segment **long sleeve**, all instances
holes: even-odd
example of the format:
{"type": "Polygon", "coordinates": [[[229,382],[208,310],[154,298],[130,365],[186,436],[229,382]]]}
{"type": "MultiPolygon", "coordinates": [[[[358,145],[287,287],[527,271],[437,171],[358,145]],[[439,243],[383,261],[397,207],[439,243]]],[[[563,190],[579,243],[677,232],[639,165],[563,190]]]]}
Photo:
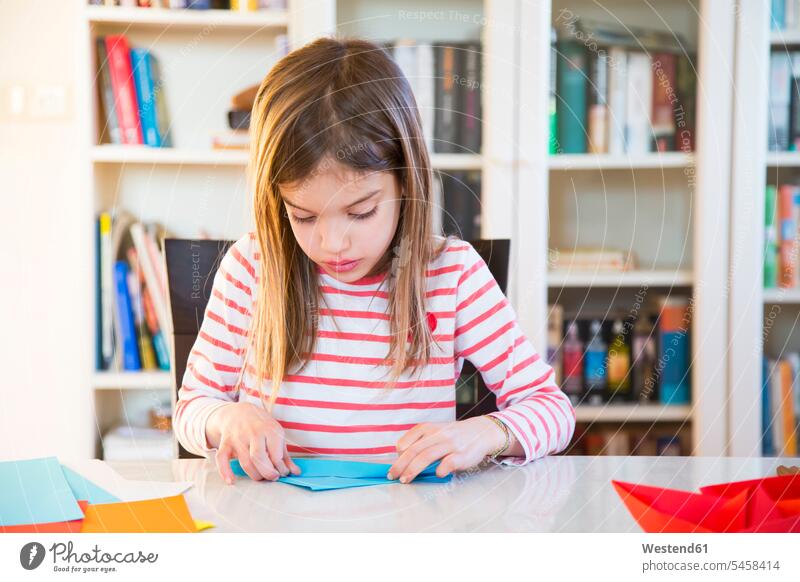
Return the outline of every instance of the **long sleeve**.
{"type": "Polygon", "coordinates": [[[247,330],[251,320],[256,277],[251,248],[254,244],[248,234],[229,248],[222,260],[213,281],[212,291],[205,312],[201,327],[188,359],[175,410],[174,430],[179,441],[189,452],[206,457],[213,450],[207,442],[205,429],[208,418],[214,411],[240,399],[236,383],[242,365],[247,330]]]}
{"type": "Polygon", "coordinates": [[[479,370],[486,385],[496,396],[498,411],[490,414],[504,422],[520,443],[525,453],[525,457],[499,457],[499,464],[523,465],[535,459],[564,450],[572,439],[575,427],[575,411],[568,398],[556,384],[553,368],[542,358],[520,328],[514,311],[482,258],[470,244],[465,242],[464,267],[458,282],[457,291],[454,338],[456,357],[467,359],[479,370]]]}

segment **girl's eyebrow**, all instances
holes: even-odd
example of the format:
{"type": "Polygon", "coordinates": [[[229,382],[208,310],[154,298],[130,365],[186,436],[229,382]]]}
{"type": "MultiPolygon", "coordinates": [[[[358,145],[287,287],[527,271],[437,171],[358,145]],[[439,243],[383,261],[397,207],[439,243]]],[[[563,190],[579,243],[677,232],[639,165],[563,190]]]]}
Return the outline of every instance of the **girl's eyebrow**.
{"type": "MultiPolygon", "coordinates": [[[[369,199],[382,191],[380,188],[369,193],[348,205],[346,208],[350,208],[356,205],[369,199]]],[[[296,205],[285,197],[286,196],[281,195],[282,200],[287,204],[292,207],[305,212],[313,213],[312,211],[308,210],[296,205]]]]}

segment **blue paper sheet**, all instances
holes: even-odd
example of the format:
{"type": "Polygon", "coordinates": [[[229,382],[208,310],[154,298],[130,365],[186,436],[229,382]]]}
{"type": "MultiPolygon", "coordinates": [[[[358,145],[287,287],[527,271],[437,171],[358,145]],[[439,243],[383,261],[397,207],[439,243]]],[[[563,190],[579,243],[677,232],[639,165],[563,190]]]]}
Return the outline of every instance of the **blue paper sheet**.
{"type": "MultiPolygon", "coordinates": [[[[277,481],[297,486],[305,487],[314,491],[399,483],[397,479],[389,481],[386,477],[391,464],[387,464],[317,458],[292,458],[301,470],[301,475],[289,475],[285,477],[280,477],[277,481]]],[[[436,461],[427,467],[415,478],[413,482],[444,483],[452,479],[452,474],[442,478],[436,476],[435,471],[440,461],[436,461]]],[[[238,459],[231,459],[230,464],[233,473],[239,476],[247,477],[246,472],[242,469],[238,459]]]]}
{"type": "Polygon", "coordinates": [[[116,503],[122,500],[109,493],[84,477],[66,466],[62,465],[63,473],[74,496],[78,500],[86,500],[91,504],[97,504],[116,503]]]}
{"type": "Polygon", "coordinates": [[[70,487],[61,466],[56,457],[47,457],[25,460],[0,462],[0,525],[24,525],[68,521],[84,518],[83,514],[70,487]]]}

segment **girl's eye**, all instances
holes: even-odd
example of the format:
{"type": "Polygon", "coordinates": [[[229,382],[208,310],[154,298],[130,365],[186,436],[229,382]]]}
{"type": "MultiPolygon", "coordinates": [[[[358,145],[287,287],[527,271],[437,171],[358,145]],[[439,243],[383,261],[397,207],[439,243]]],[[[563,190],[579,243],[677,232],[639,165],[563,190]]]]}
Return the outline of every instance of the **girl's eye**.
{"type": "Polygon", "coordinates": [[[308,223],[313,222],[314,218],[313,216],[301,218],[293,215],[292,217],[296,222],[301,223],[308,223]]]}
{"type": "Polygon", "coordinates": [[[355,219],[358,220],[364,220],[371,217],[372,216],[377,212],[377,206],[371,210],[365,213],[359,214],[351,214],[350,216],[355,219]]]}

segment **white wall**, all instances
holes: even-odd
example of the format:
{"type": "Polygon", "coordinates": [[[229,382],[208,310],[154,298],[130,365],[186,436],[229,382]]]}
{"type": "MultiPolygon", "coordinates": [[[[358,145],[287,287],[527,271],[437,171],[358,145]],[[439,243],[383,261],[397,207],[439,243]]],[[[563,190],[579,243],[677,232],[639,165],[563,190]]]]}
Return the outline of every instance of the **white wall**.
{"type": "Polygon", "coordinates": [[[4,0],[0,5],[0,196],[0,325],[0,459],[50,455],[84,457],[93,456],[94,448],[90,431],[92,402],[85,352],[92,349],[88,324],[91,320],[90,305],[85,299],[91,291],[92,272],[75,270],[88,262],[78,260],[91,246],[92,235],[91,210],[82,207],[88,197],[81,195],[84,168],[80,159],[80,132],[76,117],[76,23],[78,4],[72,0],[4,0]],[[65,97],[65,113],[52,117],[35,117],[32,110],[37,90],[49,87],[63,88],[65,97]],[[14,85],[25,90],[24,112],[13,116],[10,101],[14,85]]]}

